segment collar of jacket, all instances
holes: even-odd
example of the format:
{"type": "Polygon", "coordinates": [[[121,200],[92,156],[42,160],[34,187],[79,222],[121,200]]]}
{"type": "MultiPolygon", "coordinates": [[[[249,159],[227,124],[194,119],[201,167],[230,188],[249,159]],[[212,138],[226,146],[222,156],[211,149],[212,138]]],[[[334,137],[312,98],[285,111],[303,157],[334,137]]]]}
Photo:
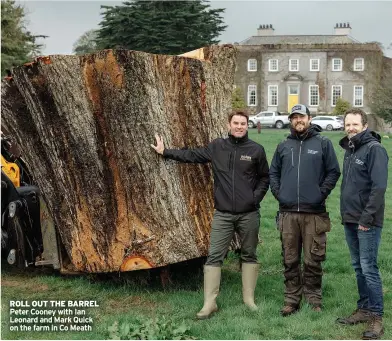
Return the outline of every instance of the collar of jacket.
{"type": "Polygon", "coordinates": [[[322,130],[321,127],[315,124],[308,126],[308,129],[301,134],[300,134],[292,127],[290,127],[290,132],[291,132],[288,138],[293,139],[301,140],[303,141],[316,135],[318,135],[321,130],[322,130]]]}
{"type": "Polygon", "coordinates": [[[246,134],[242,137],[239,138],[235,137],[229,133],[228,134],[229,141],[234,144],[240,144],[245,142],[248,141],[248,132],[246,132],[246,134]]]}
{"type": "Polygon", "coordinates": [[[350,139],[346,136],[339,141],[339,144],[343,149],[348,150],[355,150],[359,149],[359,147],[371,141],[376,141],[381,142],[381,136],[375,132],[368,129],[367,129],[354,136],[350,139]]]}

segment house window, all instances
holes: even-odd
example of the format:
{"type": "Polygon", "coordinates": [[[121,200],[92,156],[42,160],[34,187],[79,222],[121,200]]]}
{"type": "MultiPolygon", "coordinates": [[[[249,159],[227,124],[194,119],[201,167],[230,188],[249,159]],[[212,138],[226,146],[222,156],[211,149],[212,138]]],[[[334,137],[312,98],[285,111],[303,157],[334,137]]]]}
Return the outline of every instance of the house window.
{"type": "Polygon", "coordinates": [[[332,71],[342,71],[342,59],[338,58],[334,58],[333,60],[332,58],[332,71]]]}
{"type": "Polygon", "coordinates": [[[354,96],[353,105],[356,107],[362,107],[363,105],[363,86],[360,86],[356,85],[355,87],[354,85],[354,96]]]}
{"type": "Polygon", "coordinates": [[[276,85],[269,85],[268,88],[268,106],[277,106],[278,104],[278,86],[276,85]]]}
{"type": "Polygon", "coordinates": [[[248,71],[257,71],[257,60],[255,59],[249,59],[248,62],[248,71]]]}
{"type": "Polygon", "coordinates": [[[297,59],[290,59],[289,62],[289,71],[299,71],[299,60],[297,59]]]}
{"type": "Polygon", "coordinates": [[[337,101],[341,96],[342,98],[342,86],[340,85],[333,85],[332,88],[332,97],[331,106],[336,106],[337,101]]]}
{"type": "Polygon", "coordinates": [[[310,71],[319,71],[319,67],[320,61],[319,59],[310,59],[310,71]]]}
{"type": "Polygon", "coordinates": [[[362,58],[355,58],[354,61],[354,71],[363,71],[364,69],[364,59],[362,58]]]}
{"type": "Polygon", "coordinates": [[[274,72],[278,71],[278,60],[276,59],[269,59],[269,71],[274,72]]]}
{"type": "Polygon", "coordinates": [[[310,106],[318,106],[319,104],[319,86],[317,85],[310,85],[309,88],[309,100],[310,106]]]}
{"type": "Polygon", "coordinates": [[[255,85],[249,85],[248,88],[248,106],[256,106],[257,101],[256,94],[257,86],[255,85]]]}

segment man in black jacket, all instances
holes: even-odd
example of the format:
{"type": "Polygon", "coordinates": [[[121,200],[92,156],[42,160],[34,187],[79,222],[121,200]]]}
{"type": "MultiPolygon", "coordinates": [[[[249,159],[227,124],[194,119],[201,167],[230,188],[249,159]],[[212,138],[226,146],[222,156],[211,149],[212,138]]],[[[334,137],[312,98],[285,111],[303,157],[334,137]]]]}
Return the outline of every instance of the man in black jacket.
{"type": "Polygon", "coordinates": [[[279,144],[275,152],[270,169],[270,181],[271,191],[279,203],[279,213],[278,224],[281,235],[285,282],[284,305],[280,314],[287,316],[298,311],[302,294],[315,311],[321,311],[322,297],[321,285],[322,281],[322,269],[321,262],[325,260],[326,254],[326,234],[330,229],[329,215],[326,211],[325,200],[335,186],[340,176],[340,169],[333,146],[330,140],[319,135],[321,128],[316,125],[310,125],[311,118],[309,110],[305,105],[299,104],[293,107],[289,116],[291,124],[291,133],[288,138],[279,144]],[[301,271],[301,255],[303,249],[304,267],[302,275],[301,271]]]}
{"type": "Polygon", "coordinates": [[[204,306],[197,315],[197,319],[206,319],[217,310],[216,298],[219,292],[222,263],[227,252],[235,230],[237,230],[240,237],[241,247],[243,302],[252,310],[256,311],[257,307],[254,302],[254,292],[258,275],[258,267],[256,251],[258,241],[259,221],[260,223],[259,205],[268,190],[269,184],[269,169],[264,148],[260,145],[248,139],[248,115],[244,112],[239,111],[230,113],[228,121],[229,138],[219,138],[212,141],[206,147],[194,149],[165,149],[161,136],[156,136],[156,146],[152,145],[156,152],[168,158],[182,162],[195,163],[204,163],[211,162],[214,179],[214,202],[215,210],[212,223],[209,252],[204,269],[204,306]]]}
{"type": "Polygon", "coordinates": [[[385,203],[385,194],[387,186],[388,170],[388,156],[386,150],[380,143],[381,136],[368,130],[366,113],[356,107],[347,111],[344,116],[345,130],[348,135],[339,142],[346,151],[344,159],[343,178],[341,188],[341,214],[348,246],[350,251],[351,259],[356,275],[359,298],[357,302],[357,308],[349,317],[336,319],[338,323],[348,325],[369,322],[367,329],[363,334],[363,339],[379,339],[383,333],[382,319],[383,313],[383,297],[382,284],[377,263],[377,257],[384,217],[385,203]]]}

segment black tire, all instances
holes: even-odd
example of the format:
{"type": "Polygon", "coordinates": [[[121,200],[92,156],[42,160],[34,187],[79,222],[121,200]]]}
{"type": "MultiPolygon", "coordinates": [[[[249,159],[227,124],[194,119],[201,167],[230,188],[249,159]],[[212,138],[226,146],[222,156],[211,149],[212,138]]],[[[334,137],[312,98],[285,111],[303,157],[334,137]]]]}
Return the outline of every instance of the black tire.
{"type": "Polygon", "coordinates": [[[284,126],[283,122],[279,120],[279,122],[278,120],[275,124],[275,128],[280,129],[282,129],[284,126]]]}
{"type": "Polygon", "coordinates": [[[329,124],[326,126],[326,130],[328,131],[332,131],[333,130],[333,126],[329,124]]]}
{"type": "Polygon", "coordinates": [[[249,121],[248,124],[248,128],[255,128],[256,125],[255,124],[253,121],[249,121]]]}

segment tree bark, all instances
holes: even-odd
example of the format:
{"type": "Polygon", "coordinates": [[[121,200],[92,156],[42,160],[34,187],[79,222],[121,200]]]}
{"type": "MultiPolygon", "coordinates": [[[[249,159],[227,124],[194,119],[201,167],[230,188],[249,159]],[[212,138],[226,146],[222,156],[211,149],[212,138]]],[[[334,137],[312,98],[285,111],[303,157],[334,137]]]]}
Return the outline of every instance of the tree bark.
{"type": "Polygon", "coordinates": [[[235,68],[235,50],[231,45],[204,47],[202,60],[180,56],[156,55],[136,51],[108,50],[85,56],[67,56],[55,55],[42,58],[31,64],[13,69],[13,79],[2,83],[2,124],[15,138],[47,204],[72,265],[76,271],[95,272],[123,271],[162,266],[207,255],[208,242],[213,209],[213,187],[211,167],[207,165],[183,164],[164,159],[149,146],[155,142],[154,133],[162,134],[166,147],[176,148],[206,146],[212,139],[226,135],[226,115],[230,107],[235,68]]]}

